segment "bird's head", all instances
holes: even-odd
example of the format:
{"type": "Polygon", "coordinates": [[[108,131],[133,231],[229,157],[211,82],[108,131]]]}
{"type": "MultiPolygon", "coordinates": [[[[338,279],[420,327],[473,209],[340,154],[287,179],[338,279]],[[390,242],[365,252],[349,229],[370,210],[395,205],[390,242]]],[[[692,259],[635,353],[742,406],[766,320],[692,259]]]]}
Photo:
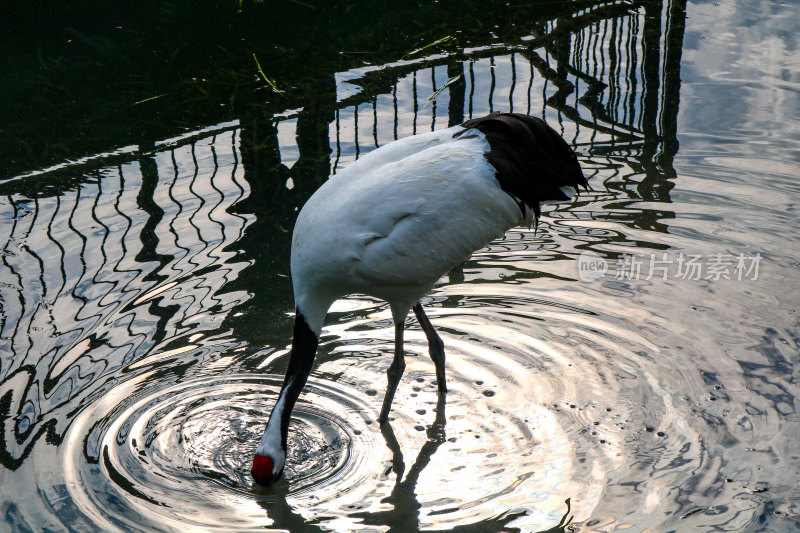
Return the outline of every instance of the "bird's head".
{"type": "Polygon", "coordinates": [[[271,457],[276,454],[274,452],[271,454],[262,454],[258,453],[254,456],[251,471],[251,475],[257,483],[264,486],[268,486],[282,477],[283,470],[283,465],[285,461],[285,455],[278,453],[282,457],[271,457]]]}

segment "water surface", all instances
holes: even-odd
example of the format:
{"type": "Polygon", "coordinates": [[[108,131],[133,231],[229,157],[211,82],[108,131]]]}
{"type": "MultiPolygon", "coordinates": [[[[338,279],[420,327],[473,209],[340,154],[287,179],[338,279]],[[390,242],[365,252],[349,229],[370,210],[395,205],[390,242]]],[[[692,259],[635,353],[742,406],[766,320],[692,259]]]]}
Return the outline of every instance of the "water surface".
{"type": "Polygon", "coordinates": [[[13,531],[317,531],[796,531],[800,526],[800,463],[797,197],[800,192],[800,87],[797,28],[800,11],[795,3],[593,3],[573,12],[534,10],[527,18],[491,11],[505,23],[482,37],[456,20],[438,34],[451,40],[414,52],[432,41],[403,37],[326,78],[276,94],[250,77],[265,105],[143,144],[120,143],[91,154],[78,142],[72,157],[9,175],[0,185],[0,423],[0,503],[4,528],[13,531]],[[439,397],[423,333],[410,317],[406,337],[407,367],[386,429],[376,423],[394,339],[391,315],[385,302],[357,295],[336,302],[323,330],[316,366],[293,414],[286,479],[268,490],[252,484],[248,466],[286,369],[293,313],[288,257],[291,229],[298,209],[323,180],[365,153],[398,137],[445,127],[494,110],[524,112],[545,118],[574,146],[592,188],[571,203],[546,207],[538,228],[515,228],[441,280],[422,302],[446,344],[449,394],[439,397]]]}

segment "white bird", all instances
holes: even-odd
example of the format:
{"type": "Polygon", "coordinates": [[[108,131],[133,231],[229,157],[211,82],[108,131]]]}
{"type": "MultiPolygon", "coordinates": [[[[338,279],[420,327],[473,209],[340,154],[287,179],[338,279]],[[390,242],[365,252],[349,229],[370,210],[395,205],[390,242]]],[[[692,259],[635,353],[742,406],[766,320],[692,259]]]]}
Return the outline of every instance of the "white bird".
{"type": "Polygon", "coordinates": [[[429,351],[435,365],[439,393],[446,393],[444,346],[418,301],[443,275],[513,227],[538,221],[541,201],[568,201],[567,191],[588,186],[574,152],[560,136],[541,119],[520,114],[495,113],[455,127],[398,140],[370,152],[325,182],[301,209],[294,228],[291,251],[291,269],[296,307],[293,342],[285,380],[253,459],[251,474],[258,484],[267,485],[281,476],[286,462],[288,430],[292,409],[311,371],[324,319],[334,300],[357,292],[388,301],[395,326],[394,358],[388,369],[388,386],[378,421],[386,423],[394,395],[405,367],[403,345],[404,320],[412,308],[429,342],[429,351]]]}

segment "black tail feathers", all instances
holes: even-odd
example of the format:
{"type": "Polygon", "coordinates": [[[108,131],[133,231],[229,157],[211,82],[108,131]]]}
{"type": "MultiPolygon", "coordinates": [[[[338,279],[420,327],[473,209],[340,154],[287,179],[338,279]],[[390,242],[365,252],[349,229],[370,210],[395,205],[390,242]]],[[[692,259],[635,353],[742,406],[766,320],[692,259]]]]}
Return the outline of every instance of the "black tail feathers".
{"type": "Polygon", "coordinates": [[[493,113],[487,116],[467,121],[461,125],[464,129],[454,134],[456,138],[473,129],[483,133],[491,148],[484,156],[496,170],[496,177],[502,189],[522,203],[521,208],[525,216],[524,204],[534,210],[537,221],[540,214],[540,201],[566,200],[570,198],[559,188],[567,186],[574,187],[577,193],[579,185],[587,189],[587,183],[576,156],[564,139],[543,120],[539,118],[517,113],[493,113]]]}

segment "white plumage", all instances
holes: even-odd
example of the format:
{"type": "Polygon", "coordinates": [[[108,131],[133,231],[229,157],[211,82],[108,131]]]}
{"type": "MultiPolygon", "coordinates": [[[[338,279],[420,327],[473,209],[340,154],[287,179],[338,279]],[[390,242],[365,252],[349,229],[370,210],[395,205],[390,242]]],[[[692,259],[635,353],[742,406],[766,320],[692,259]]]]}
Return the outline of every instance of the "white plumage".
{"type": "Polygon", "coordinates": [[[469,139],[452,139],[459,127],[400,140],[370,153],[329,180],[310,199],[299,214],[293,235],[291,266],[297,307],[302,310],[311,329],[318,335],[327,309],[338,298],[355,292],[370,295],[389,301],[395,322],[402,320],[417,301],[442,276],[510,228],[524,222],[518,204],[499,187],[494,170],[484,156],[490,147],[483,134],[469,139]]]}
{"type": "Polygon", "coordinates": [[[403,358],[403,331],[405,318],[412,307],[428,339],[441,394],[446,392],[443,345],[418,302],[440,277],[513,226],[532,223],[539,214],[539,202],[566,200],[565,189],[587,184],[572,150],[544,121],[524,115],[494,114],[459,126],[395,141],[369,153],[327,181],[308,201],[297,218],[292,240],[291,269],[297,310],[292,350],[284,384],[255,455],[251,474],[259,483],[268,484],[281,475],[285,462],[289,419],[296,400],[310,373],[325,315],[335,299],[358,292],[386,300],[391,308],[396,330],[394,358],[388,372],[389,381],[379,422],[386,422],[394,393],[405,366],[403,358]]]}

